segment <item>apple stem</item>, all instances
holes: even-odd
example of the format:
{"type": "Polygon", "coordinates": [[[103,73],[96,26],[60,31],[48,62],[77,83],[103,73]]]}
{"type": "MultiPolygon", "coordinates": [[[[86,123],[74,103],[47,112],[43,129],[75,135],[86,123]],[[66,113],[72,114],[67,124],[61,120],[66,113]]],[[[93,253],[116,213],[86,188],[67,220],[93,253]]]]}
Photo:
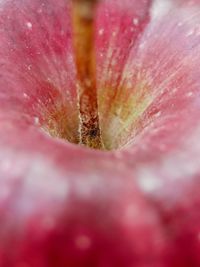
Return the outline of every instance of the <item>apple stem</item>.
{"type": "Polygon", "coordinates": [[[97,0],[72,0],[72,12],[73,34],[73,40],[76,64],[77,72],[77,76],[79,85],[78,90],[79,101],[80,121],[80,143],[89,147],[97,149],[102,149],[103,147],[99,122],[98,107],[97,97],[96,74],[96,62],[95,58],[94,35],[94,28],[95,20],[94,16],[97,3],[97,0]]]}

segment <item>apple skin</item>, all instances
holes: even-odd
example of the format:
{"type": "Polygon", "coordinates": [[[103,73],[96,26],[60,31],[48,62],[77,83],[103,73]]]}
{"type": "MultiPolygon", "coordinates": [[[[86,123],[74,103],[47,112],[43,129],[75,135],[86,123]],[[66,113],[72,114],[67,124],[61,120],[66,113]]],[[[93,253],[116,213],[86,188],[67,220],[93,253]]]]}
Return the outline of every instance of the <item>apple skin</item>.
{"type": "Polygon", "coordinates": [[[29,128],[27,133],[21,126],[16,126],[15,133],[23,138],[23,145],[13,137],[13,125],[11,132],[8,125],[4,125],[7,135],[6,139],[12,149],[4,147],[4,157],[1,161],[1,171],[6,179],[1,179],[1,200],[0,219],[1,223],[0,232],[1,239],[0,246],[2,266],[78,266],[137,266],[143,266],[147,264],[151,266],[162,266],[165,240],[162,235],[162,229],[157,212],[152,205],[148,203],[122,165],[112,155],[104,153],[95,155],[93,151],[83,149],[61,142],[49,139],[29,128]],[[114,161],[118,166],[113,169],[114,161]]]}
{"type": "Polygon", "coordinates": [[[76,86],[76,73],[73,56],[69,1],[59,0],[32,1],[28,0],[5,0],[0,2],[0,256],[0,266],[5,267],[109,267],[200,267],[200,200],[198,187],[200,178],[199,77],[200,38],[198,25],[200,9],[198,1],[177,1],[157,10],[158,2],[153,3],[153,9],[148,1],[126,1],[122,4],[118,1],[104,1],[97,12],[97,34],[96,38],[98,66],[97,70],[101,123],[104,130],[104,139],[111,150],[121,145],[123,149],[111,152],[95,151],[71,144],[62,138],[66,138],[72,142],[78,142],[78,116],[76,86]],[[114,114],[118,115],[127,125],[126,131],[118,132],[119,121],[114,114]],[[134,114],[134,109],[138,110],[131,120],[122,113],[127,110],[134,114]],[[124,22],[124,14],[128,13],[135,18],[136,14],[139,20],[132,21],[129,16],[124,22]],[[112,37],[113,28],[121,29],[117,32],[117,37],[112,37]],[[133,31],[125,31],[131,22],[133,31]],[[136,94],[138,101],[133,102],[131,96],[136,94]],[[116,89],[115,95],[105,89],[116,89]],[[119,65],[111,65],[118,59],[119,65]],[[109,50],[114,51],[109,59],[109,50]],[[108,17],[114,22],[108,24],[108,17]],[[132,89],[128,88],[128,83],[132,84],[132,89]],[[110,14],[104,21],[105,14],[110,14]],[[118,84],[123,84],[124,91],[118,84]],[[120,105],[122,110],[118,111],[120,105]]]}

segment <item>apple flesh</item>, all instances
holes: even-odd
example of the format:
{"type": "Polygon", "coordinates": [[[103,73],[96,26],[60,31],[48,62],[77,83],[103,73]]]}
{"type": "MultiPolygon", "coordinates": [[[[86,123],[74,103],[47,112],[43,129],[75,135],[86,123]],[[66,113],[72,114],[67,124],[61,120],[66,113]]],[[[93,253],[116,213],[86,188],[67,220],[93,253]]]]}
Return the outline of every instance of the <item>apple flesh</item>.
{"type": "Polygon", "coordinates": [[[110,152],[96,151],[70,144],[79,142],[79,125],[77,99],[77,80],[72,41],[71,8],[69,1],[40,0],[5,0],[0,2],[0,181],[0,267],[60,267],[64,266],[107,267],[142,267],[146,266],[159,267],[200,267],[199,243],[200,220],[200,200],[198,187],[200,178],[199,113],[199,57],[200,53],[198,28],[200,8],[198,1],[175,1],[164,6],[155,1],[151,7],[149,1],[102,1],[97,11],[96,34],[97,82],[100,122],[104,142],[107,149],[122,149],[110,152]]]}

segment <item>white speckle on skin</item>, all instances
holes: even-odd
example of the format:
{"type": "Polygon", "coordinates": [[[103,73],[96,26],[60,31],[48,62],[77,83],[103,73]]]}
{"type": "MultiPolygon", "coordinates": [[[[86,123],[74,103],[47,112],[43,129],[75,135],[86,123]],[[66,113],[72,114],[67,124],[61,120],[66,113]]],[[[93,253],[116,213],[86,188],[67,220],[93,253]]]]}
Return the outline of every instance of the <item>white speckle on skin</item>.
{"type": "Polygon", "coordinates": [[[161,17],[168,13],[168,12],[173,6],[174,5],[173,0],[155,0],[153,5],[152,8],[151,13],[151,17],[154,19],[161,17]]]}
{"type": "Polygon", "coordinates": [[[175,94],[177,92],[177,88],[175,88],[172,90],[172,94],[175,94]]]}
{"type": "Polygon", "coordinates": [[[23,93],[23,97],[26,98],[28,98],[28,95],[25,93],[23,93]]]}
{"type": "MultiPolygon", "coordinates": [[[[50,165],[42,158],[37,158],[36,160],[35,158],[31,161],[31,165],[26,175],[26,181],[23,185],[22,190],[23,194],[17,200],[15,204],[15,208],[16,212],[24,215],[25,216],[32,213],[39,208],[43,209],[50,205],[49,201],[50,197],[55,203],[62,202],[67,198],[69,189],[68,184],[65,179],[60,179],[62,175],[58,170],[54,170],[54,167],[50,165]]],[[[53,221],[47,220],[46,225],[44,220],[44,227],[52,227],[53,221]]],[[[59,211],[55,210],[55,214],[59,211]]]]}
{"type": "Polygon", "coordinates": [[[139,46],[140,51],[141,50],[144,49],[145,45],[145,42],[142,42],[139,46]]]}
{"type": "Polygon", "coordinates": [[[188,97],[192,97],[193,96],[193,92],[189,92],[185,95],[188,97]]]}
{"type": "Polygon", "coordinates": [[[117,34],[117,32],[115,31],[114,32],[113,30],[112,35],[114,38],[117,34]]]}
{"type": "Polygon", "coordinates": [[[31,22],[26,22],[26,24],[27,28],[31,30],[32,28],[33,27],[31,22]]]}
{"type": "Polygon", "coordinates": [[[39,124],[39,118],[38,117],[34,117],[34,124],[37,125],[39,124]]]}
{"type": "Polygon", "coordinates": [[[32,65],[28,65],[27,68],[29,71],[32,69],[32,65]]]}
{"type": "Polygon", "coordinates": [[[138,26],[139,22],[138,18],[134,18],[133,20],[133,24],[136,26],[138,26]]]}
{"type": "Polygon", "coordinates": [[[33,188],[34,190],[37,189],[37,193],[40,194],[41,192],[45,192],[45,194],[50,194],[53,198],[53,196],[61,198],[66,198],[67,194],[68,194],[68,185],[65,181],[64,179],[59,181],[59,184],[56,178],[56,172],[51,171],[51,174],[49,174],[48,185],[47,184],[45,179],[36,179],[36,177],[45,177],[46,169],[44,168],[48,168],[48,164],[43,162],[45,161],[41,159],[39,162],[39,160],[34,162],[35,163],[31,165],[32,169],[27,175],[27,177],[26,184],[27,188],[33,188]]]}
{"type": "Polygon", "coordinates": [[[178,27],[180,27],[184,24],[181,22],[180,22],[178,23],[178,27]]]}
{"type": "MultiPolygon", "coordinates": [[[[62,204],[68,196],[69,189],[69,185],[65,178],[63,180],[64,175],[60,169],[50,162],[45,160],[45,157],[41,157],[37,154],[31,155],[31,153],[23,152],[25,153],[18,152],[17,158],[13,150],[2,147],[0,155],[0,169],[2,173],[2,179],[0,179],[0,198],[6,198],[8,194],[12,194],[12,198],[16,200],[13,202],[13,211],[16,215],[16,220],[21,221],[24,217],[28,216],[36,211],[50,209],[52,214],[47,213],[47,217],[43,217],[44,219],[53,217],[60,211],[56,208],[52,208],[52,204],[62,209],[62,204]],[[19,185],[20,194],[16,198],[13,194],[15,186],[10,185],[19,185]],[[11,168],[7,169],[7,164],[10,164],[11,168]],[[25,176],[27,176],[25,180],[21,179],[25,176]],[[7,191],[7,185],[11,192],[7,191]],[[10,163],[5,160],[9,159],[10,163]],[[2,167],[6,165],[4,169],[2,167]]],[[[48,219],[46,222],[46,227],[52,225],[52,222],[48,219]]]]}
{"type": "Polygon", "coordinates": [[[186,36],[189,37],[193,35],[194,34],[194,30],[193,29],[189,31],[186,33],[186,36]]]}
{"type": "Polygon", "coordinates": [[[161,113],[161,111],[160,111],[156,113],[155,116],[156,117],[160,117],[161,113]]]}
{"type": "Polygon", "coordinates": [[[84,235],[82,235],[78,236],[75,240],[76,245],[79,249],[83,250],[88,249],[91,245],[91,240],[88,236],[84,235]]]}
{"type": "Polygon", "coordinates": [[[103,35],[104,33],[104,29],[100,29],[99,31],[99,35],[103,35]]]}
{"type": "MultiPolygon", "coordinates": [[[[75,186],[79,196],[83,198],[87,198],[91,196],[91,192],[97,188],[99,184],[99,177],[100,176],[92,174],[94,175],[88,176],[87,183],[82,179],[77,179],[75,182],[75,186]]],[[[100,190],[99,187],[98,189],[100,190]]]]}
{"type": "Polygon", "coordinates": [[[138,182],[141,189],[145,192],[151,192],[161,187],[162,183],[161,181],[148,170],[142,169],[139,174],[139,178],[138,182]]]}

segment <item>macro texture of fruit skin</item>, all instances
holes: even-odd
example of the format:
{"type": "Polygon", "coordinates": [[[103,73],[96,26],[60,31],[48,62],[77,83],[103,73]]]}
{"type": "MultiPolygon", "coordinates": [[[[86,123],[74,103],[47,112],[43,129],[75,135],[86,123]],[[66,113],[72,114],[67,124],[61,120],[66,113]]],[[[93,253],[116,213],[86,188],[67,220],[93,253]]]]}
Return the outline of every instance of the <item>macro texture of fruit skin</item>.
{"type": "Polygon", "coordinates": [[[67,0],[0,0],[0,266],[5,267],[149,267],[200,267],[200,196],[198,187],[200,180],[200,92],[199,88],[200,82],[200,5],[199,1],[180,0],[166,1],[109,0],[101,0],[97,11],[96,32],[97,80],[100,119],[104,143],[107,149],[120,149],[112,152],[94,151],[68,142],[77,143],[79,138],[78,127],[77,85],[72,43],[71,14],[71,2],[67,0]]]}
{"type": "MultiPolygon", "coordinates": [[[[94,156],[92,152],[69,145],[48,140],[39,134],[34,133],[29,129],[32,139],[20,129],[15,129],[15,133],[23,138],[23,148],[20,142],[15,141],[11,132],[6,138],[13,150],[5,149],[4,161],[1,161],[1,171],[6,173],[5,179],[1,179],[1,188],[2,192],[0,216],[1,225],[0,230],[1,242],[0,240],[1,262],[2,266],[22,266],[26,264],[32,266],[99,266],[142,266],[146,264],[150,266],[162,266],[160,262],[162,258],[164,243],[160,221],[158,216],[153,207],[143,196],[128,173],[123,166],[115,166],[115,171],[111,162],[115,161],[114,156],[98,155],[94,156]],[[51,157],[47,157],[49,153],[53,153],[51,157]],[[16,152],[18,156],[14,158],[16,152]]],[[[5,125],[4,130],[9,128],[5,125]]]]}

